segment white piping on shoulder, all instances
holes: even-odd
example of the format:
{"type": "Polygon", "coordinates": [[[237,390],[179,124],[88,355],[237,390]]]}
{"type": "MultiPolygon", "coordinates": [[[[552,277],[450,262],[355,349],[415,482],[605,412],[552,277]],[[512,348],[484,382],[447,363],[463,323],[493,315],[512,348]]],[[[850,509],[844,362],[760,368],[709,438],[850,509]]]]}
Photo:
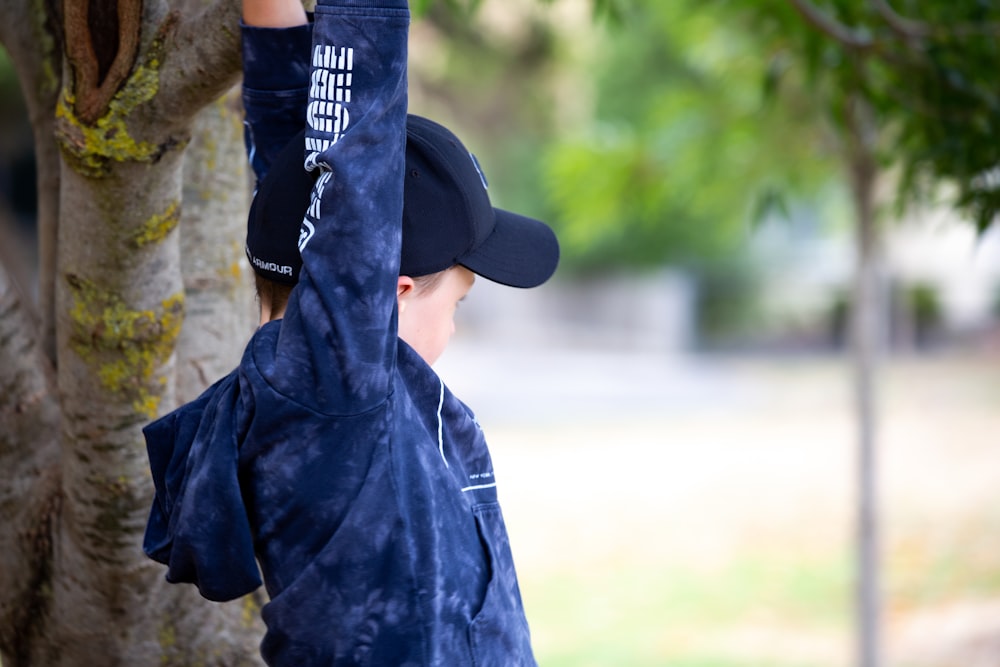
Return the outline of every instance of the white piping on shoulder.
{"type": "MultiPolygon", "coordinates": [[[[443,422],[442,415],[445,387],[443,381],[439,380],[440,385],[439,402],[437,410],[438,430],[438,438],[439,452],[446,468],[450,468],[449,464],[444,451],[443,434],[443,422]]],[[[471,485],[461,489],[462,493],[476,490],[492,488],[497,486],[496,482],[485,484],[471,485]]]]}
{"type": "Polygon", "coordinates": [[[443,445],[443,428],[442,411],[444,399],[444,384],[439,377],[440,390],[439,403],[437,411],[439,452],[446,468],[450,468],[450,466],[445,455],[443,445]]]}

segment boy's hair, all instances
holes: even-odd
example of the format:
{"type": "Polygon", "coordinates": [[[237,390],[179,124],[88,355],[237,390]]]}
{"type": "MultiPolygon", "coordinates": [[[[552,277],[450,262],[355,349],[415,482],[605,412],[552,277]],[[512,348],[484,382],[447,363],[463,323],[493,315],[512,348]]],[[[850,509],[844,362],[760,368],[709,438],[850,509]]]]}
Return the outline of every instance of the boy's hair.
{"type": "Polygon", "coordinates": [[[287,305],[290,294],[295,285],[271,280],[265,277],[259,273],[255,272],[254,276],[257,299],[260,304],[266,303],[270,312],[283,312],[287,305]]]}
{"type": "MultiPolygon", "coordinates": [[[[267,303],[270,313],[283,312],[287,306],[290,294],[295,285],[271,280],[256,272],[254,276],[256,293],[259,303],[267,303]]],[[[421,276],[414,276],[413,278],[416,288],[422,292],[432,290],[439,284],[447,270],[421,276]]]]}
{"type": "Polygon", "coordinates": [[[439,285],[449,268],[444,270],[433,273],[420,276],[411,276],[414,282],[416,289],[421,292],[431,291],[439,285]]]}
{"type": "MultiPolygon", "coordinates": [[[[545,223],[492,207],[487,192],[487,181],[477,161],[453,133],[431,120],[410,114],[407,121],[400,275],[414,277],[431,275],[459,264],[488,280],[515,287],[534,287],[546,281],[556,270],[560,249],[554,233],[545,223]]],[[[319,169],[309,172],[304,169],[305,146],[303,130],[278,154],[259,186],[249,215],[246,253],[255,272],[274,282],[295,285],[301,265],[298,246],[300,228],[319,169]]]]}

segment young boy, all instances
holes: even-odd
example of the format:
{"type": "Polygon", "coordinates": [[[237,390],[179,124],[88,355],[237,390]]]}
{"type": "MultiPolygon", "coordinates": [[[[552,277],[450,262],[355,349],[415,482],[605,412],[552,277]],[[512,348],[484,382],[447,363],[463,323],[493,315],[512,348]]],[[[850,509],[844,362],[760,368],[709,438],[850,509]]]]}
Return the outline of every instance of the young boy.
{"type": "Polygon", "coordinates": [[[274,158],[257,192],[250,229],[265,228],[294,184],[312,188],[298,243],[301,265],[257,257],[269,245],[248,235],[248,252],[276,279],[298,271],[284,309],[262,294],[268,317],[248,345],[240,367],[193,402],[148,426],[146,436],[156,492],[144,546],[149,555],[168,565],[168,580],[195,583],[208,599],[229,600],[259,587],[258,562],[270,599],[262,614],[268,629],[260,650],[270,665],[535,665],[486,442],[470,410],[453,396],[430,367],[452,334],[454,310],[478,275],[512,286],[532,288],[554,272],[559,250],[552,231],[540,222],[492,208],[478,164],[454,136],[438,124],[406,114],[406,53],[408,10],[404,0],[321,0],[316,8],[305,138],[274,158]]]}

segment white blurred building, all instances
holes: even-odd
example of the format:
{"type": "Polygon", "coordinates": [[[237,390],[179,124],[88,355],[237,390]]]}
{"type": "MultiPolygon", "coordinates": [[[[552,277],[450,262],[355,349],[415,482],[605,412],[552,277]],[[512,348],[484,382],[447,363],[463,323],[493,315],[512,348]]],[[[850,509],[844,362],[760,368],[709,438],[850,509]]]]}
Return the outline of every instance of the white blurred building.
{"type": "MultiPolygon", "coordinates": [[[[608,348],[681,354],[699,347],[697,324],[698,285],[692,277],[667,267],[659,271],[588,278],[557,276],[543,287],[530,290],[508,289],[481,279],[461,309],[458,321],[461,336],[523,343],[608,348]]],[[[883,255],[887,311],[887,343],[906,349],[914,346],[913,315],[887,295],[918,287],[933,294],[939,310],[938,334],[947,339],[981,331],[997,322],[1000,299],[1000,229],[978,236],[973,227],[942,213],[915,216],[887,228],[883,255]]],[[[806,216],[793,222],[770,222],[754,230],[745,253],[757,288],[755,327],[750,345],[765,343],[768,349],[820,349],[831,344],[833,310],[851,291],[855,261],[853,238],[848,228],[831,233],[806,216]]]]}

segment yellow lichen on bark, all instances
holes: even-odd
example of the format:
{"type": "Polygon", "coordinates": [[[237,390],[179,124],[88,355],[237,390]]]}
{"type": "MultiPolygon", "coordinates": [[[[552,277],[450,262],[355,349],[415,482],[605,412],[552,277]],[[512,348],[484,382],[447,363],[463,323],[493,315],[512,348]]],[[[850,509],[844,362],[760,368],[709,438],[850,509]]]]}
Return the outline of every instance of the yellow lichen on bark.
{"type": "Polygon", "coordinates": [[[148,244],[161,241],[178,225],[180,218],[180,208],[179,203],[175,201],[170,204],[164,213],[153,215],[142,224],[139,230],[133,238],[135,245],[140,248],[148,244]]]}
{"type": "Polygon", "coordinates": [[[252,627],[260,612],[260,607],[254,595],[248,594],[241,599],[241,621],[244,627],[252,627]]]}
{"type": "Polygon", "coordinates": [[[132,309],[119,295],[102,290],[95,285],[72,275],[67,278],[74,301],[69,313],[72,325],[70,345],[80,358],[92,366],[103,388],[131,399],[133,410],[150,419],[156,416],[165,378],[154,379],[154,375],[173,352],[183,319],[184,293],[178,293],[165,299],[156,310],[132,309]]]}
{"type": "Polygon", "coordinates": [[[159,59],[150,57],[143,63],[137,64],[123,87],[118,91],[109,104],[107,112],[92,125],[83,122],[74,111],[75,99],[71,91],[64,87],[59,97],[56,109],[57,128],[57,139],[67,159],[80,173],[97,178],[107,173],[110,162],[152,162],[161,152],[161,148],[150,142],[136,140],[129,132],[127,124],[130,115],[138,106],[151,100],[156,96],[159,88],[159,59]]]}

